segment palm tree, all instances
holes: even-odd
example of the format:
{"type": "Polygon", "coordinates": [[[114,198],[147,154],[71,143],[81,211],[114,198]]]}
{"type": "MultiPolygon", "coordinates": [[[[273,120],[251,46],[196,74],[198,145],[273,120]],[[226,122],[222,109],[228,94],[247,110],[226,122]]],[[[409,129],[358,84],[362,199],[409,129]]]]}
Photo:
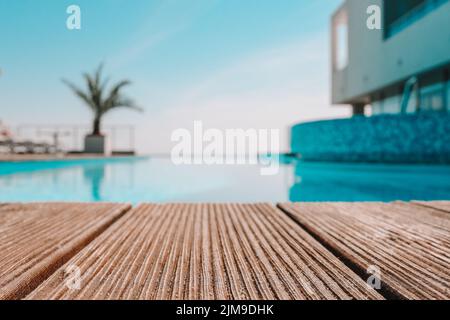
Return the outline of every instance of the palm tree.
{"type": "Polygon", "coordinates": [[[134,101],[122,95],[122,89],[132,83],[128,80],[123,80],[112,86],[108,93],[106,92],[107,80],[102,80],[102,73],[103,65],[101,64],[93,75],[85,73],[83,76],[87,85],[87,90],[85,91],[81,89],[72,83],[66,80],[62,80],[83,102],[89,106],[93,113],[94,117],[93,122],[92,135],[96,136],[101,135],[101,125],[102,117],[109,111],[119,108],[127,108],[138,111],[142,111],[142,109],[135,105],[134,101]]]}

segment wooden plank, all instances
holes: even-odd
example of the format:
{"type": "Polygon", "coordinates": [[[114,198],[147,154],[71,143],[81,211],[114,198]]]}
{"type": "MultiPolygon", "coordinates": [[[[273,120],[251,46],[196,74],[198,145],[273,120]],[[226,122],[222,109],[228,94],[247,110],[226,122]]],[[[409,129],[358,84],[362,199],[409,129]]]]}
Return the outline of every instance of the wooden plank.
{"type": "Polygon", "coordinates": [[[236,204],[169,204],[165,205],[145,204],[135,208],[68,262],[26,298],[31,299],[252,299],[382,299],[382,297],[281,211],[269,204],[240,205],[236,204]],[[80,288],[70,288],[65,284],[66,276],[65,269],[79,267],[81,278],[80,288]]]}
{"type": "MultiPolygon", "coordinates": [[[[415,221],[425,224],[433,228],[438,229],[442,229],[446,235],[450,229],[450,214],[437,208],[433,207],[432,203],[429,204],[425,202],[422,204],[414,203],[396,202],[391,204],[390,205],[391,209],[395,211],[396,215],[401,219],[412,219],[411,224],[415,221]]],[[[439,230],[435,230],[436,232],[439,230]]]]}
{"type": "MultiPolygon", "coordinates": [[[[418,201],[414,201],[413,203],[427,207],[433,208],[444,211],[448,213],[450,213],[450,201],[434,201],[430,202],[418,201]]],[[[450,220],[450,215],[448,215],[447,216],[450,220]]]]}
{"type": "Polygon", "coordinates": [[[131,207],[127,205],[107,204],[65,204],[61,203],[43,204],[6,204],[0,207],[0,300],[7,299],[19,299],[25,296],[87,244],[103,231],[131,207]]]}
{"type": "Polygon", "coordinates": [[[367,203],[328,203],[300,204],[283,204],[279,206],[284,210],[325,245],[354,265],[363,274],[371,265],[380,268],[382,282],[386,289],[395,297],[414,299],[450,299],[450,230],[442,226],[436,227],[438,217],[432,215],[427,209],[412,205],[407,208],[403,205],[395,204],[367,203]]]}

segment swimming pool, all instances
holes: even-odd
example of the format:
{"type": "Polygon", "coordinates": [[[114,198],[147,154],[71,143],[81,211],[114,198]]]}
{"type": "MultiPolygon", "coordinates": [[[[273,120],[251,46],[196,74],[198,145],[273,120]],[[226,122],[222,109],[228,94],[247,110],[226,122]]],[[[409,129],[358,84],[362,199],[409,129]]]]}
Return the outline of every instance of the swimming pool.
{"type": "Polygon", "coordinates": [[[137,203],[145,201],[150,202],[267,202],[296,201],[381,201],[404,200],[450,200],[450,166],[357,164],[310,163],[293,162],[282,164],[278,174],[273,176],[261,176],[259,167],[254,165],[173,165],[169,158],[120,158],[116,159],[41,161],[6,163],[0,163],[0,202],[69,201],[104,201],[137,203]]]}

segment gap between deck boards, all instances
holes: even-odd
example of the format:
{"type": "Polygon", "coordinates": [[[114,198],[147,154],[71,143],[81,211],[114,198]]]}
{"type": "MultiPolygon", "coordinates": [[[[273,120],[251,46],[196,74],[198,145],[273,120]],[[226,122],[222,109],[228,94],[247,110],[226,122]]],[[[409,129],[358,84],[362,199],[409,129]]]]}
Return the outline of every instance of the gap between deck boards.
{"type": "MultiPolygon", "coordinates": [[[[103,228],[94,234],[81,245],[73,249],[53,265],[48,268],[46,273],[36,278],[27,286],[27,290],[20,293],[20,295],[15,297],[15,299],[20,299],[24,298],[33,292],[44,282],[55,274],[59,268],[69,261],[96,239],[110,229],[120,221],[127,218],[128,213],[140,205],[132,206],[131,205],[126,209],[124,209],[121,215],[116,218],[103,228]]],[[[313,238],[327,251],[334,256],[344,265],[348,268],[358,277],[365,282],[365,272],[357,267],[355,265],[351,260],[347,259],[341,255],[335,250],[329,246],[317,235],[295,219],[292,216],[288,211],[284,210],[277,204],[271,203],[270,205],[277,211],[286,216],[313,238]]],[[[399,297],[391,293],[387,290],[377,290],[378,293],[386,299],[398,299],[399,297]]],[[[0,206],[9,205],[9,203],[1,203],[0,206]]]]}
{"type": "MultiPolygon", "coordinates": [[[[294,217],[292,213],[282,208],[281,204],[277,204],[276,208],[281,211],[285,214],[311,236],[327,250],[331,253],[337,258],[345,265],[349,268],[359,277],[364,281],[366,281],[368,276],[365,270],[361,268],[355,263],[343,255],[337,250],[330,245],[318,234],[296,219],[294,217]]],[[[400,295],[396,294],[395,290],[386,286],[386,284],[382,283],[384,284],[381,289],[376,291],[380,294],[387,300],[402,300],[405,298],[400,295]]]]}
{"type": "Polygon", "coordinates": [[[313,297],[317,299],[383,299],[382,295],[367,286],[362,279],[273,204],[186,204],[140,205],[117,221],[113,227],[100,236],[96,242],[70,261],[84,270],[90,270],[90,275],[86,275],[86,289],[82,292],[71,292],[61,284],[62,270],[54,274],[27,298],[32,299],[50,299],[61,297],[65,299],[101,299],[105,297],[140,299],[175,299],[179,298],[194,299],[258,299],[309,299],[313,297]],[[150,277],[145,288],[131,285],[126,292],[121,287],[119,279],[150,277]],[[111,252],[114,256],[104,256],[93,268],[92,261],[85,260],[85,256],[96,256],[106,250],[111,252]],[[189,278],[198,288],[193,287],[194,293],[183,291],[184,283],[189,278]],[[200,270],[206,269],[203,280],[195,281],[196,268],[203,265],[200,270]],[[193,265],[182,257],[190,257],[191,253],[199,264],[193,265]],[[98,279],[102,280],[105,275],[111,275],[111,285],[105,280],[99,286],[98,279]],[[223,251],[212,250],[208,241],[212,241],[214,247],[218,244],[223,251]],[[203,236],[197,237],[192,232],[201,228],[203,236]],[[253,259],[251,266],[239,259],[253,259]],[[195,254],[195,248],[204,252],[206,256],[195,254]],[[192,243],[196,238],[197,243],[192,254],[192,243]],[[235,243],[241,238],[246,245],[235,243]],[[116,261],[109,263],[107,269],[103,264],[107,261],[116,261]],[[252,281],[253,277],[260,278],[256,283],[252,281]],[[133,228],[134,232],[127,232],[127,228],[133,228]],[[205,256],[209,263],[203,264],[205,256]],[[247,273],[246,277],[240,279],[243,273],[247,273]],[[279,251],[285,252],[281,258],[279,251]],[[209,260],[210,254],[215,257],[209,260]]]}
{"type": "MultiPolygon", "coordinates": [[[[322,246],[330,253],[342,262],[347,267],[355,273],[361,280],[366,281],[367,276],[366,271],[361,268],[355,263],[341,254],[336,249],[329,245],[327,243],[321,236],[293,217],[291,213],[283,208],[278,204],[271,204],[275,209],[285,215],[317,241],[322,246]]],[[[119,221],[126,218],[128,213],[138,206],[129,206],[129,208],[125,209],[122,215],[118,217],[108,225],[88,239],[88,241],[79,247],[76,248],[65,256],[58,264],[49,269],[47,273],[38,279],[29,288],[28,292],[17,298],[19,299],[23,298],[28,294],[32,292],[42,283],[52,276],[58,269],[82,250],[89,244],[113,226],[119,221]]],[[[403,297],[397,293],[391,288],[385,286],[377,292],[387,299],[402,299],[403,297]]],[[[420,207],[437,210],[450,214],[448,210],[444,208],[425,203],[413,202],[413,205],[420,207]]],[[[0,203],[1,207],[8,205],[8,203],[0,203]]]]}
{"type": "MultiPolygon", "coordinates": [[[[19,300],[24,298],[31,293],[56,272],[61,267],[107,230],[133,208],[130,204],[120,204],[116,211],[113,210],[108,213],[114,214],[112,218],[103,224],[100,224],[98,228],[92,227],[93,228],[92,232],[85,237],[80,236],[73,245],[61,250],[59,248],[51,254],[57,256],[57,258],[46,266],[39,265],[37,262],[29,271],[33,271],[27,283],[16,283],[12,282],[4,284],[8,287],[13,284],[16,289],[14,293],[8,289],[4,292],[0,290],[0,300],[19,300]]],[[[0,208],[16,205],[19,203],[1,203],[0,208]]],[[[25,274],[18,274],[18,278],[22,277],[25,274]]],[[[42,203],[37,203],[34,205],[42,205],[42,203]]],[[[69,205],[72,203],[64,203],[69,205]]]]}

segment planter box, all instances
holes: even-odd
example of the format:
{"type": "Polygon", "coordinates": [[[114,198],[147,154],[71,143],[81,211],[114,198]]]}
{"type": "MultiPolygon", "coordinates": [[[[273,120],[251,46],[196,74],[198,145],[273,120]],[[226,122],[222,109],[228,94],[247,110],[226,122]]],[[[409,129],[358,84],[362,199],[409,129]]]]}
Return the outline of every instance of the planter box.
{"type": "Polygon", "coordinates": [[[109,155],[111,154],[111,150],[109,145],[108,140],[105,136],[99,135],[89,135],[85,137],[85,144],[84,151],[85,153],[94,154],[98,154],[109,155]]]}

